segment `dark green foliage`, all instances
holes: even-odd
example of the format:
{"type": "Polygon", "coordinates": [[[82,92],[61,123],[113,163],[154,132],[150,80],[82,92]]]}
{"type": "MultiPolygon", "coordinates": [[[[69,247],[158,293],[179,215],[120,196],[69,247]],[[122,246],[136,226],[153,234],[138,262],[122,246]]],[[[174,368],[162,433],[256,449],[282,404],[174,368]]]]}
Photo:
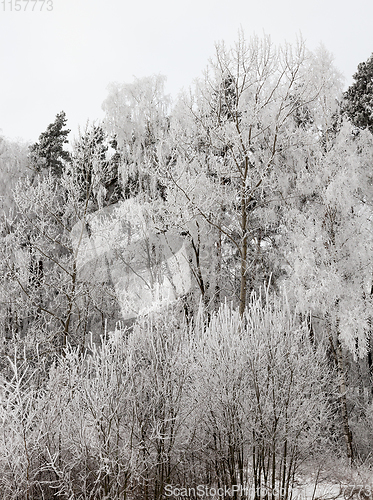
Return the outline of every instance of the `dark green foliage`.
{"type": "Polygon", "coordinates": [[[344,94],[344,101],[343,110],[352,123],[359,128],[368,130],[373,134],[373,53],[368,60],[358,65],[358,70],[353,77],[355,81],[344,94]]]}
{"type": "Polygon", "coordinates": [[[30,159],[32,168],[39,173],[44,169],[48,170],[55,176],[59,178],[62,176],[65,162],[70,162],[70,153],[64,149],[64,145],[68,143],[67,137],[70,131],[71,130],[65,128],[67,120],[64,112],[63,111],[56,115],[55,121],[46,128],[48,129],[39,136],[39,141],[30,147],[30,159]]]}

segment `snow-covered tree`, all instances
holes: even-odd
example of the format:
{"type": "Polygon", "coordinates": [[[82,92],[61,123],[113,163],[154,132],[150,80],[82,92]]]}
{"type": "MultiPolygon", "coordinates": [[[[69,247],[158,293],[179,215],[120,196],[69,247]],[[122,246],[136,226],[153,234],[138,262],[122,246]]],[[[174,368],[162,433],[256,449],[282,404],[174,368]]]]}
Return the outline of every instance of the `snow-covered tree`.
{"type": "Polygon", "coordinates": [[[158,162],[157,151],[158,142],[162,140],[169,126],[169,114],[170,100],[164,93],[165,76],[157,75],[136,79],[131,83],[110,85],[108,95],[102,106],[105,113],[104,128],[113,139],[120,157],[120,167],[119,171],[125,198],[142,193],[149,197],[164,197],[164,189],[156,174],[156,167],[158,162]]]}
{"type": "MultiPolygon", "coordinates": [[[[241,32],[237,43],[230,49],[222,43],[217,45],[215,57],[205,74],[205,78],[197,83],[195,91],[184,98],[174,119],[171,131],[174,146],[164,153],[164,175],[168,179],[170,190],[177,191],[177,197],[183,200],[183,206],[188,218],[198,218],[215,230],[214,238],[219,262],[211,274],[225,270],[224,287],[232,280],[234,285],[231,289],[226,289],[224,295],[236,296],[243,314],[248,293],[276,272],[276,265],[269,263],[275,242],[274,236],[279,222],[278,202],[288,178],[288,152],[302,146],[303,136],[299,134],[300,113],[314,114],[326,85],[326,75],[314,68],[316,57],[308,53],[302,40],[294,46],[274,47],[268,35],[262,39],[254,37],[247,41],[241,32]]],[[[191,237],[196,247],[196,238],[191,237]]]]}
{"type": "Polygon", "coordinates": [[[371,230],[372,210],[372,195],[370,166],[372,159],[373,145],[371,136],[367,131],[355,137],[350,124],[345,122],[327,152],[315,149],[307,164],[296,180],[298,196],[287,212],[287,218],[282,230],[284,250],[284,266],[287,266],[288,285],[293,301],[303,313],[311,312],[320,324],[323,333],[328,337],[331,351],[340,372],[339,380],[343,418],[348,455],[352,459],[353,451],[347,411],[345,353],[349,352],[356,358],[366,356],[369,342],[371,299],[370,290],[372,263],[371,247],[373,243],[371,230]]]}
{"type": "Polygon", "coordinates": [[[72,158],[70,172],[81,192],[80,196],[80,200],[88,201],[89,205],[89,211],[94,211],[116,202],[121,198],[122,194],[118,170],[117,153],[111,149],[111,142],[100,125],[94,125],[86,128],[85,132],[75,142],[73,146],[72,158]]]}

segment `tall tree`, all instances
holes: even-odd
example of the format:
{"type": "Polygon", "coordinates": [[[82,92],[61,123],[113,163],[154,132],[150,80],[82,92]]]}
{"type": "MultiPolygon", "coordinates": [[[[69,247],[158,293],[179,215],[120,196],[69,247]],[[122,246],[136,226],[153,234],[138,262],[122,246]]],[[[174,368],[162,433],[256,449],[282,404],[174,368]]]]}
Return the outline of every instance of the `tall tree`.
{"type": "Polygon", "coordinates": [[[34,144],[30,147],[30,160],[32,168],[37,172],[40,172],[44,170],[50,171],[54,177],[60,178],[62,175],[65,163],[70,161],[70,154],[64,147],[68,142],[67,137],[70,131],[71,130],[65,128],[67,120],[65,113],[63,111],[56,115],[55,121],[46,128],[48,129],[39,136],[39,141],[34,144]]]}
{"type": "Polygon", "coordinates": [[[149,198],[159,197],[164,198],[166,189],[161,184],[157,174],[158,156],[158,147],[167,132],[169,125],[168,111],[169,113],[170,100],[164,91],[165,77],[160,75],[136,79],[133,83],[125,84],[110,84],[109,93],[102,106],[105,113],[104,128],[114,139],[117,151],[120,155],[120,172],[125,196],[129,197],[141,193],[149,198]]]}
{"type": "MultiPolygon", "coordinates": [[[[281,186],[289,175],[284,155],[301,143],[295,123],[296,118],[302,108],[316,107],[319,96],[325,85],[325,79],[312,70],[313,58],[308,54],[302,41],[295,46],[273,47],[269,37],[246,40],[242,32],[235,46],[229,50],[223,43],[217,45],[215,58],[206,72],[204,81],[199,82],[193,95],[184,98],[178,117],[173,123],[174,161],[165,166],[170,185],[180,193],[190,213],[214,227],[226,246],[231,248],[223,253],[235,257],[235,262],[229,261],[228,275],[234,274],[241,314],[245,308],[247,297],[254,287],[255,278],[273,248],[274,238],[273,230],[279,222],[274,199],[278,197],[281,186]]],[[[266,274],[262,270],[261,279],[269,278],[270,271],[266,274]]]]}
{"type": "Polygon", "coordinates": [[[352,123],[359,128],[368,130],[373,134],[373,53],[367,61],[359,64],[357,72],[353,76],[354,82],[344,94],[343,110],[352,123]]]}
{"type": "Polygon", "coordinates": [[[348,355],[356,359],[366,356],[369,333],[369,312],[372,306],[372,298],[369,293],[370,272],[372,267],[371,202],[372,196],[370,168],[373,148],[372,137],[369,132],[362,132],[356,139],[350,124],[346,122],[326,152],[320,143],[318,148],[314,145],[312,154],[295,181],[298,196],[293,201],[288,199],[286,222],[282,229],[282,243],[284,251],[284,263],[287,267],[288,287],[291,292],[291,298],[301,313],[312,313],[315,319],[315,331],[317,335],[325,335],[330,347],[330,351],[339,373],[338,381],[343,429],[348,457],[352,461],[354,457],[351,428],[349,423],[348,392],[346,360],[348,355]]]}

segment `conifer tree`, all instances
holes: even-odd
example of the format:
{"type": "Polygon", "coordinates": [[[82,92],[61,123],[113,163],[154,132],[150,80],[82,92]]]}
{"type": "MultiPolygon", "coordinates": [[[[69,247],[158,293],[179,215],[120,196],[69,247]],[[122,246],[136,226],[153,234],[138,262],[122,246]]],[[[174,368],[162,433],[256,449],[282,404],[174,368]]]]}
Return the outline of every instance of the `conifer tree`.
{"type": "Polygon", "coordinates": [[[343,108],[345,113],[354,125],[362,129],[367,129],[373,134],[373,52],[366,62],[363,62],[358,65],[358,71],[353,75],[354,82],[344,94],[344,104],[343,108]]]}
{"type": "Polygon", "coordinates": [[[30,147],[30,159],[32,168],[37,172],[41,172],[43,169],[51,172],[53,176],[60,178],[64,169],[64,163],[70,161],[70,153],[64,149],[64,145],[68,142],[67,137],[70,131],[71,130],[65,128],[67,120],[64,110],[56,115],[55,121],[46,128],[48,129],[39,136],[39,141],[34,144],[30,147]]]}

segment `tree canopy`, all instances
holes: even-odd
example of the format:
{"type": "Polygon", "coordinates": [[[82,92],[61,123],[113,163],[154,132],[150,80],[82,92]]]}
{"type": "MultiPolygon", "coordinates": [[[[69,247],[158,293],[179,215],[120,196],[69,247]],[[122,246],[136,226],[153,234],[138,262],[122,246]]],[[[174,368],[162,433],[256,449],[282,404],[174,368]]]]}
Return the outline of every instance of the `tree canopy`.
{"type": "Polygon", "coordinates": [[[373,134],[373,53],[367,61],[359,64],[357,72],[353,76],[354,82],[344,94],[344,98],[343,109],[345,113],[354,125],[362,129],[367,129],[373,134]]]}
{"type": "Polygon", "coordinates": [[[30,162],[33,168],[38,172],[45,171],[49,171],[55,176],[59,178],[62,175],[65,162],[70,162],[70,153],[64,148],[68,141],[67,137],[71,130],[64,128],[66,127],[67,119],[64,110],[56,115],[55,121],[48,126],[46,131],[39,136],[39,141],[34,144],[30,147],[30,162]]]}

